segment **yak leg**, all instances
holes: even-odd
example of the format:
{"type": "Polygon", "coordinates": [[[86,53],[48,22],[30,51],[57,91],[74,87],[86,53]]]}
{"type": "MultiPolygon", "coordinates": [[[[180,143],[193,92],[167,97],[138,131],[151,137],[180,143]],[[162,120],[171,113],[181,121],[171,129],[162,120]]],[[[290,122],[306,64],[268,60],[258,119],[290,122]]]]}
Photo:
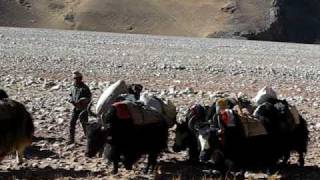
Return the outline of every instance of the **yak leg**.
{"type": "Polygon", "coordinates": [[[23,162],[23,152],[25,151],[21,150],[16,150],[16,160],[17,164],[22,164],[23,162]]]}
{"type": "Polygon", "coordinates": [[[283,160],[281,164],[284,165],[286,165],[287,164],[290,157],[290,152],[288,152],[284,154],[283,160]]]}
{"type": "Polygon", "coordinates": [[[117,159],[116,157],[113,161],[113,169],[112,173],[115,174],[119,173],[118,172],[119,164],[119,159],[120,159],[119,155],[117,159]]]}
{"type": "Polygon", "coordinates": [[[191,164],[199,162],[199,155],[200,153],[198,149],[196,148],[198,147],[194,147],[192,146],[190,147],[189,148],[189,153],[188,151],[189,155],[189,159],[188,160],[191,164]]]}
{"type": "Polygon", "coordinates": [[[133,157],[129,156],[127,157],[125,157],[123,161],[124,167],[125,165],[126,170],[132,170],[133,160],[131,158],[133,157]]]}
{"type": "Polygon", "coordinates": [[[0,163],[4,158],[6,156],[2,155],[0,157],[0,163]]]}
{"type": "Polygon", "coordinates": [[[119,173],[118,172],[120,157],[120,153],[118,149],[119,148],[113,147],[111,149],[111,157],[113,164],[113,169],[112,173],[115,174],[119,173]]]}
{"type": "Polygon", "coordinates": [[[22,164],[23,163],[24,151],[27,146],[31,144],[31,139],[25,139],[23,140],[17,144],[16,149],[16,160],[18,164],[22,164]]]}
{"type": "Polygon", "coordinates": [[[305,162],[304,159],[304,153],[303,152],[299,152],[299,160],[298,160],[300,167],[303,167],[305,162]]]}
{"type": "Polygon", "coordinates": [[[152,152],[154,153],[149,153],[148,157],[148,161],[147,165],[144,170],[144,173],[147,174],[149,170],[150,166],[151,168],[151,172],[154,170],[157,160],[158,153],[156,152],[157,153],[152,152]]]}
{"type": "Polygon", "coordinates": [[[26,138],[25,138],[21,140],[21,141],[17,143],[15,148],[16,150],[16,160],[18,164],[22,164],[23,163],[24,151],[26,147],[31,145],[32,143],[32,138],[30,137],[26,138]]]}

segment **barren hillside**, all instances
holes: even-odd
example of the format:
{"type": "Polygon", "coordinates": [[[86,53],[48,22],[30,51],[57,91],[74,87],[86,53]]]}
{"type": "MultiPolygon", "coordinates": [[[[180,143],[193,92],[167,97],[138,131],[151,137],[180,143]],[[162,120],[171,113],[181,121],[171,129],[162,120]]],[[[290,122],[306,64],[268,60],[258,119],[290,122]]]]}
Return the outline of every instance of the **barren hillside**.
{"type": "MultiPolygon", "coordinates": [[[[159,160],[159,165],[156,172],[150,175],[141,174],[141,169],[145,163],[143,158],[132,171],[125,171],[122,167],[118,175],[111,175],[111,166],[106,164],[101,158],[97,157],[90,159],[84,156],[86,140],[79,125],[77,129],[76,145],[66,145],[68,134],[68,128],[71,108],[67,102],[68,90],[71,84],[71,72],[78,69],[85,74],[85,81],[90,87],[93,93],[95,102],[106,86],[119,79],[123,79],[128,82],[140,83],[144,86],[145,90],[172,100],[178,107],[180,121],[184,118],[187,107],[196,102],[209,104],[222,95],[241,92],[253,97],[260,88],[266,85],[271,85],[277,92],[279,97],[287,99],[290,103],[296,105],[304,118],[306,118],[310,132],[310,140],[305,167],[297,167],[296,155],[292,154],[289,167],[284,168],[248,170],[244,174],[246,178],[265,178],[271,175],[275,178],[290,179],[319,179],[320,175],[319,165],[320,159],[319,142],[320,120],[319,112],[320,46],[309,45],[238,40],[211,39],[119,34],[106,33],[33,29],[0,28],[0,88],[4,88],[12,98],[24,103],[33,115],[36,128],[35,138],[33,144],[26,152],[27,161],[21,165],[16,165],[13,156],[8,156],[0,165],[0,177],[6,179],[16,178],[21,179],[156,179],[185,179],[196,178],[209,179],[215,177],[211,172],[212,166],[192,166],[184,162],[186,158],[186,152],[177,153],[165,152],[159,160]]],[[[174,136],[174,127],[171,131],[169,146],[170,152],[174,136]]]]}
{"type": "Polygon", "coordinates": [[[236,0],[187,0],[183,1],[173,0],[168,0],[164,1],[158,0],[0,0],[0,26],[31,27],[64,29],[83,30],[129,33],[164,35],[190,36],[197,37],[211,37],[244,38],[261,40],[282,41],[312,43],[317,42],[319,35],[320,3],[315,0],[311,1],[295,0],[291,1],[287,0],[248,0],[244,1],[236,0]]]}

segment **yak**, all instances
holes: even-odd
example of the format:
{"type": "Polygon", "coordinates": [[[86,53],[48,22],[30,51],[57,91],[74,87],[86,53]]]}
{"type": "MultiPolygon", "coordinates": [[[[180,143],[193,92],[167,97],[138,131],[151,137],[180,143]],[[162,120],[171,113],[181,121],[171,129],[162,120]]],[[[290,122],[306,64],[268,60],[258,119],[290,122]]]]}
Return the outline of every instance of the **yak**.
{"type": "Polygon", "coordinates": [[[307,148],[309,137],[309,133],[306,121],[301,115],[297,113],[296,117],[292,114],[289,108],[293,108],[291,107],[286,100],[272,99],[274,100],[269,100],[262,103],[255,111],[253,115],[262,119],[265,123],[266,128],[270,134],[273,134],[278,137],[282,139],[281,148],[279,148],[283,151],[284,155],[283,163],[286,163],[290,156],[290,152],[295,151],[298,153],[299,157],[298,161],[300,166],[304,166],[304,157],[307,152],[307,148]],[[293,119],[296,118],[296,120],[293,119]]]}
{"type": "Polygon", "coordinates": [[[198,140],[197,136],[198,136],[197,132],[192,128],[190,127],[194,125],[189,124],[193,118],[197,123],[204,122],[206,117],[208,107],[203,106],[199,104],[194,104],[188,108],[185,121],[176,124],[174,144],[172,148],[174,152],[179,152],[188,149],[188,153],[189,157],[188,161],[192,163],[197,163],[199,160],[200,149],[199,147],[198,140]]]}
{"type": "MultiPolygon", "coordinates": [[[[204,106],[200,104],[194,104],[189,107],[187,111],[185,121],[177,123],[176,122],[175,137],[175,141],[173,147],[172,147],[174,152],[179,152],[188,149],[188,153],[189,157],[188,161],[194,163],[198,162],[199,161],[200,149],[200,145],[198,139],[198,135],[199,135],[198,131],[195,130],[195,127],[206,122],[207,122],[215,115],[216,111],[216,103],[214,102],[211,106],[207,106],[207,105],[204,106]]],[[[232,103],[230,99],[226,99],[227,101],[228,107],[232,108],[235,104],[232,103]]]]}
{"type": "MultiPolygon", "coordinates": [[[[222,160],[229,160],[233,164],[249,166],[256,165],[274,165],[281,159],[283,159],[283,163],[286,163],[292,151],[297,151],[299,154],[299,162],[302,167],[304,164],[304,156],[307,150],[308,138],[308,131],[305,119],[302,118],[300,114],[298,117],[300,122],[293,127],[289,128],[288,122],[292,121],[293,116],[289,111],[289,104],[284,100],[277,100],[273,99],[268,102],[261,102],[262,104],[258,106],[253,115],[260,118],[267,130],[267,134],[248,137],[245,136],[242,130],[241,123],[236,123],[235,129],[238,131],[233,131],[231,138],[225,137],[224,142],[222,142],[217,129],[211,125],[207,125],[197,129],[199,136],[199,140],[201,148],[200,158],[207,158],[212,157],[218,163],[222,163],[222,160]]],[[[239,116],[234,112],[235,121],[239,122],[240,120],[239,116]]],[[[224,133],[227,134],[228,128],[227,128],[224,133]]]]}
{"type": "Polygon", "coordinates": [[[104,116],[103,125],[96,122],[88,125],[87,129],[88,133],[87,142],[86,156],[92,157],[103,148],[105,144],[111,145],[109,157],[113,163],[113,172],[115,175],[118,171],[118,164],[121,160],[120,157],[123,156],[123,163],[126,169],[128,170],[132,169],[132,165],[139,160],[142,155],[147,154],[148,156],[148,163],[143,172],[148,174],[150,167],[152,171],[156,164],[158,156],[161,152],[167,148],[168,134],[168,125],[165,120],[147,124],[136,125],[131,117],[124,118],[118,116],[119,110],[113,105],[104,116]]]}
{"type": "MultiPolygon", "coordinates": [[[[24,105],[16,101],[9,99],[7,95],[5,97],[0,99],[0,120],[1,124],[0,129],[0,161],[9,153],[16,150],[16,157],[18,164],[22,163],[23,159],[23,153],[25,148],[32,143],[32,137],[34,133],[34,126],[32,117],[30,113],[26,109],[24,105]]],[[[4,92],[6,91],[1,90],[4,92]]]]}

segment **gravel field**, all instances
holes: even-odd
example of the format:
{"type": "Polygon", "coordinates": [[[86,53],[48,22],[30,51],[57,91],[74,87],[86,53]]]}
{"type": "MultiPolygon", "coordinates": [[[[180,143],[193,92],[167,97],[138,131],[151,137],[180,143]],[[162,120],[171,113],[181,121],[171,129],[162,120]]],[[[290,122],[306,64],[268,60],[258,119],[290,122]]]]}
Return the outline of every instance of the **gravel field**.
{"type": "MultiPolygon", "coordinates": [[[[210,39],[120,34],[87,32],[81,31],[64,31],[40,29],[0,28],[0,88],[4,88],[12,98],[23,102],[33,114],[36,129],[34,145],[26,151],[27,160],[24,164],[19,166],[14,163],[13,157],[6,158],[0,165],[0,176],[10,179],[39,178],[51,179],[55,178],[68,179],[76,178],[91,179],[95,178],[110,179],[138,179],[205,178],[211,178],[202,168],[188,166],[180,162],[186,158],[186,153],[165,153],[160,160],[160,165],[156,173],[152,175],[144,175],[139,172],[145,161],[140,161],[133,171],[128,172],[122,169],[118,175],[111,175],[111,169],[106,166],[101,158],[89,159],[84,157],[85,139],[79,125],[77,129],[77,145],[66,146],[70,110],[70,106],[66,101],[71,81],[71,71],[80,70],[85,74],[85,80],[92,90],[95,102],[107,85],[119,79],[143,84],[146,90],[170,99],[178,106],[180,119],[182,118],[188,106],[196,102],[208,104],[221,95],[241,92],[253,97],[258,90],[266,85],[270,85],[277,91],[279,98],[285,98],[292,104],[296,105],[302,114],[307,120],[310,132],[310,141],[305,168],[298,168],[294,165],[275,173],[277,178],[298,179],[319,179],[320,145],[319,146],[320,117],[318,113],[320,105],[319,89],[320,71],[320,46],[299,44],[235,40],[229,39],[210,39]]],[[[258,173],[247,172],[246,177],[251,178],[265,177],[269,175],[263,171],[258,173]]],[[[294,155],[291,164],[297,163],[294,155]]]]}

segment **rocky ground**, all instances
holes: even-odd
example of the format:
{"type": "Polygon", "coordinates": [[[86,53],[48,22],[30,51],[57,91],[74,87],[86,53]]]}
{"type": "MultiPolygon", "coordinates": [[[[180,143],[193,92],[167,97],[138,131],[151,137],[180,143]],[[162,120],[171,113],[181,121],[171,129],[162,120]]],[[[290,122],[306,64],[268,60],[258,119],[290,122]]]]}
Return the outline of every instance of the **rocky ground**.
{"type": "MultiPolygon", "coordinates": [[[[111,167],[106,165],[101,158],[87,159],[84,154],[86,140],[81,130],[80,124],[77,125],[77,144],[67,146],[68,126],[71,106],[67,103],[68,89],[71,84],[71,71],[76,70],[82,71],[85,75],[85,80],[92,90],[95,102],[106,86],[119,79],[132,83],[141,83],[149,91],[172,100],[178,107],[180,120],[184,114],[188,106],[196,102],[208,104],[221,95],[242,92],[252,97],[261,88],[266,85],[270,85],[277,91],[279,98],[285,98],[292,104],[296,105],[301,113],[307,120],[310,132],[310,143],[306,160],[306,167],[300,169],[295,165],[296,161],[294,155],[291,161],[292,165],[287,168],[279,170],[273,170],[268,175],[267,170],[246,171],[246,178],[268,177],[273,174],[273,178],[302,179],[319,179],[320,175],[319,163],[320,159],[319,145],[320,117],[318,113],[320,105],[319,91],[320,69],[320,46],[295,44],[235,40],[186,38],[85,32],[6,28],[0,28],[0,87],[6,90],[12,98],[24,103],[32,114],[36,128],[34,143],[26,152],[26,160],[24,164],[18,166],[14,161],[14,156],[9,156],[0,163],[0,177],[4,179],[52,179],[56,178],[65,179],[81,178],[86,179],[100,178],[105,179],[179,179],[193,178],[198,179],[209,179],[213,177],[208,166],[191,166],[184,163],[187,153],[164,153],[160,159],[159,166],[153,175],[143,175],[140,171],[145,162],[141,160],[132,172],[121,169],[119,174],[111,175],[111,167]]],[[[168,145],[172,146],[173,132],[168,145]]]]}

